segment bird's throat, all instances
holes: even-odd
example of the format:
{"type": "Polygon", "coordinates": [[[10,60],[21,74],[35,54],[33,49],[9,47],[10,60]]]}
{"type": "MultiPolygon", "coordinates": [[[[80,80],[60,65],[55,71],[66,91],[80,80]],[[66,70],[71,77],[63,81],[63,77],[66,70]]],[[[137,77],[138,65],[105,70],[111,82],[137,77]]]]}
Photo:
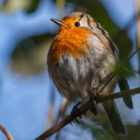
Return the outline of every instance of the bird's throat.
{"type": "Polygon", "coordinates": [[[50,59],[51,59],[52,64],[54,64],[62,58],[62,54],[64,54],[72,56],[77,58],[86,57],[87,55],[87,47],[89,47],[88,42],[88,35],[92,33],[92,32],[88,30],[83,28],[79,28],[65,29],[62,28],[59,33],[55,38],[53,43],[51,47],[50,59]]]}

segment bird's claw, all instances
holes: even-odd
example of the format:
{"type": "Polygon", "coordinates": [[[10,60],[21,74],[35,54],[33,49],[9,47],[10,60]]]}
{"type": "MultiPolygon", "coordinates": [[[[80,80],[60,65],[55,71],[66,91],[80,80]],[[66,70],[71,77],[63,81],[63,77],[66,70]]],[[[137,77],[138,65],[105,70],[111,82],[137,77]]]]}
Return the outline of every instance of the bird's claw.
{"type": "Polygon", "coordinates": [[[97,95],[97,88],[93,88],[91,92],[90,93],[90,99],[93,103],[94,105],[98,104],[96,103],[97,95]]]}
{"type": "Polygon", "coordinates": [[[93,88],[90,92],[90,99],[93,104],[91,108],[90,107],[91,112],[95,115],[97,115],[97,111],[96,107],[97,103],[96,104],[97,94],[97,88],[93,88]]]}
{"type": "MultiPolygon", "coordinates": [[[[72,117],[75,117],[73,118],[77,117],[77,115],[81,120],[82,116],[83,115],[78,116],[79,114],[80,111],[78,107],[81,103],[82,102],[78,102],[73,108],[71,112],[72,117]]],[[[77,118],[74,120],[78,123],[79,123],[78,119],[77,118]]]]}

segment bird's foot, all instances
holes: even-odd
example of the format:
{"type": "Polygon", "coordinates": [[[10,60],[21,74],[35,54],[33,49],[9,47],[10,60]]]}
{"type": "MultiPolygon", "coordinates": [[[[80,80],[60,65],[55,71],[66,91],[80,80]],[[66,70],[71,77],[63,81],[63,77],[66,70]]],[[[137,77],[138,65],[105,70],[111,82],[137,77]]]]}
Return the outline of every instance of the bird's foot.
{"type": "Polygon", "coordinates": [[[90,100],[94,102],[93,103],[95,106],[97,103],[96,104],[97,96],[97,88],[93,88],[90,93],[90,100]]]}
{"type": "Polygon", "coordinates": [[[82,116],[81,114],[79,117],[80,112],[79,107],[80,104],[81,106],[81,102],[79,102],[75,105],[74,106],[71,112],[72,117],[74,117],[76,122],[79,123],[78,119],[77,118],[78,116],[81,120],[82,116]]]}
{"type": "Polygon", "coordinates": [[[93,113],[95,115],[97,115],[97,111],[96,107],[97,103],[96,104],[97,94],[97,88],[93,88],[90,93],[90,100],[92,101],[93,105],[90,109],[93,113]]]}

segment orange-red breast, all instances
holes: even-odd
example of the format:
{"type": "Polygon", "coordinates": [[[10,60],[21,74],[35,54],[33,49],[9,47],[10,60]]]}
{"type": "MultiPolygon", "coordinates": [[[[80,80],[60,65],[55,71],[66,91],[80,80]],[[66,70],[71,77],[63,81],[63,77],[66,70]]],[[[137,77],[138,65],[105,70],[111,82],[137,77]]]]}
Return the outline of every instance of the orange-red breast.
{"type": "MultiPolygon", "coordinates": [[[[81,100],[83,103],[89,99],[89,89],[95,88],[99,88],[102,82],[113,70],[113,66],[118,58],[118,54],[119,52],[116,46],[110,38],[107,32],[97,23],[95,21],[92,17],[85,13],[75,12],[65,17],[61,20],[57,20],[53,19],[51,20],[60,26],[59,32],[54,39],[49,51],[47,60],[48,66],[48,72],[57,88],[60,93],[68,99],[68,101],[73,102],[81,100]]],[[[126,133],[125,128],[122,122],[119,114],[115,104],[113,100],[109,100],[111,101],[106,101],[103,105],[108,115],[110,121],[115,132],[119,133],[124,134],[126,133]]],[[[117,81],[115,80],[110,83],[100,94],[104,95],[111,94],[114,88],[117,81]]],[[[132,100],[128,96],[127,100],[128,99],[132,107],[132,100]]]]}

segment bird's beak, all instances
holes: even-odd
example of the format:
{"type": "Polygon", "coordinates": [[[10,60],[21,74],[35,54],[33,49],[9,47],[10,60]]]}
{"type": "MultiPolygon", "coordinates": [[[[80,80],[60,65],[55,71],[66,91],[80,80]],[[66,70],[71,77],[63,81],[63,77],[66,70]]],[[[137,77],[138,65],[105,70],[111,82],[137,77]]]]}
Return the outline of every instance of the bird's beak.
{"type": "Polygon", "coordinates": [[[51,21],[52,21],[58,25],[60,26],[64,26],[65,24],[59,20],[57,19],[51,19],[51,21]]]}

